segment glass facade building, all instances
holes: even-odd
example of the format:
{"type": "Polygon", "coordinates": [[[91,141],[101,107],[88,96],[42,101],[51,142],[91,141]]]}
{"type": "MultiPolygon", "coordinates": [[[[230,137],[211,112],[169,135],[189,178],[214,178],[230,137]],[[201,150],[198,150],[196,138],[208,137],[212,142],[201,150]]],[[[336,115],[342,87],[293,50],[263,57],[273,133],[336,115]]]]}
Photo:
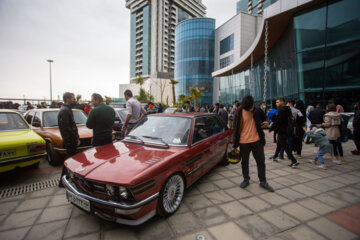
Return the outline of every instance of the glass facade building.
{"type": "Polygon", "coordinates": [[[185,20],[176,27],[175,38],[175,80],[180,81],[175,87],[176,97],[182,94],[189,95],[190,87],[195,88],[200,88],[204,87],[203,96],[198,102],[208,105],[212,104],[213,99],[213,79],[211,74],[214,70],[214,53],[215,31],[215,20],[207,18],[197,18],[193,19],[185,20]]]}
{"type": "MultiPolygon", "coordinates": [[[[340,1],[331,1],[300,12],[295,15],[280,39],[269,51],[269,70],[266,94],[268,102],[274,101],[277,97],[284,97],[288,99],[301,99],[308,105],[318,103],[329,103],[342,104],[349,109],[352,103],[359,100],[360,85],[360,15],[358,11],[360,7],[360,0],[342,0],[340,1]]],[[[220,78],[221,103],[230,104],[236,99],[240,100],[247,94],[252,94],[258,102],[262,101],[264,92],[264,59],[254,62],[253,75],[249,67],[242,70],[230,76],[220,78]]]]}

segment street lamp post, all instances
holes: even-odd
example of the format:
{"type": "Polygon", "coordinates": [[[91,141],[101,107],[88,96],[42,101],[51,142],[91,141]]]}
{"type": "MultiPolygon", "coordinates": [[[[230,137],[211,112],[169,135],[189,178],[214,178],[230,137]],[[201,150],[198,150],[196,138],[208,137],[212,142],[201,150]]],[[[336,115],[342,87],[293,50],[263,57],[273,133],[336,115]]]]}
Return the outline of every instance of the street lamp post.
{"type": "Polygon", "coordinates": [[[51,63],[53,63],[53,60],[50,59],[46,61],[49,62],[50,68],[50,105],[52,101],[52,80],[51,67],[51,63]]]}

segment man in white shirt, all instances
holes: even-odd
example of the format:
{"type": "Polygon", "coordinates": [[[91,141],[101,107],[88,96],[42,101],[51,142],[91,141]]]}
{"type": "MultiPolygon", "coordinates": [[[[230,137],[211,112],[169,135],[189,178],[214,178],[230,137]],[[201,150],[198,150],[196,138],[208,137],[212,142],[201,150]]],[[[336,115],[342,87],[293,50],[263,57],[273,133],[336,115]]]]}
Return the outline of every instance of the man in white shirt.
{"type": "Polygon", "coordinates": [[[146,116],[146,112],[142,105],[141,106],[140,102],[133,98],[133,94],[130,90],[126,90],[124,93],[125,98],[127,102],[126,103],[126,109],[128,113],[126,117],[125,121],[122,127],[122,132],[126,134],[125,135],[126,137],[129,133],[135,126],[138,122],[146,116]]]}

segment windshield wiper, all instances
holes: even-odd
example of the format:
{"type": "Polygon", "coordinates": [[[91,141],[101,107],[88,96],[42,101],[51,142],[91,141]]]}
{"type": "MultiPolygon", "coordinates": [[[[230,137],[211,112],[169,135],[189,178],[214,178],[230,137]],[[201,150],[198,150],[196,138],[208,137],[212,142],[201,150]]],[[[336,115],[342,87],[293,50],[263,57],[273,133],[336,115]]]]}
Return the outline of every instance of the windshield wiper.
{"type": "Polygon", "coordinates": [[[156,140],[160,140],[162,143],[168,147],[170,146],[163,140],[163,139],[159,137],[147,136],[142,136],[142,137],[156,140]]]}
{"type": "Polygon", "coordinates": [[[139,140],[142,144],[144,144],[143,140],[139,137],[138,136],[130,135],[125,136],[128,137],[139,140]]]}

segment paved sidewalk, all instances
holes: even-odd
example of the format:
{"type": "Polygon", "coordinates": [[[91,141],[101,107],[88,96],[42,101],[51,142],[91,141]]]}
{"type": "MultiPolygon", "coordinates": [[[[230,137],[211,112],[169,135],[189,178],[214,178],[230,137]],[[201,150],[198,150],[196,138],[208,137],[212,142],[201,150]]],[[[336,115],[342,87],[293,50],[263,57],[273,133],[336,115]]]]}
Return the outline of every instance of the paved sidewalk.
{"type": "Polygon", "coordinates": [[[346,163],[342,165],[334,165],[331,160],[325,160],[328,165],[328,170],[320,170],[308,162],[313,158],[317,149],[312,145],[304,145],[303,158],[299,160],[300,164],[299,169],[291,169],[287,166],[291,161],[273,162],[267,159],[274,153],[274,147],[271,143],[266,149],[266,155],[267,177],[270,184],[275,189],[275,193],[269,193],[262,189],[258,185],[255,161],[251,159],[250,170],[252,179],[249,187],[245,190],[239,188],[239,184],[242,180],[240,165],[231,165],[224,167],[216,167],[187,191],[180,209],[176,214],[167,219],[156,217],[138,227],[130,227],[104,221],[81,211],[67,202],[64,189],[52,188],[0,200],[0,239],[8,240],[15,239],[102,239],[106,240],[115,239],[191,239],[195,240],[198,235],[203,235],[207,239],[243,240],[250,239],[299,239],[303,240],[326,239],[360,239],[360,156],[353,156],[348,153],[354,145],[352,141],[344,144],[346,163]]]}

